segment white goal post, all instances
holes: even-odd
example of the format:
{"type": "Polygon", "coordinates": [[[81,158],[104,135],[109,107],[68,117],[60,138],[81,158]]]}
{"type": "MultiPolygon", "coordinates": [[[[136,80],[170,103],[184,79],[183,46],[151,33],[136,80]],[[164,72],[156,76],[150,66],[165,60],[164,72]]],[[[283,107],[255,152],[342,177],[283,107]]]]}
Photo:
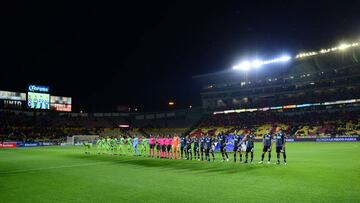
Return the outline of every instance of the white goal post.
{"type": "Polygon", "coordinates": [[[94,144],[99,137],[99,135],[71,135],[73,136],[68,136],[67,139],[66,144],[69,145],[82,145],[84,143],[92,143],[94,144]]]}

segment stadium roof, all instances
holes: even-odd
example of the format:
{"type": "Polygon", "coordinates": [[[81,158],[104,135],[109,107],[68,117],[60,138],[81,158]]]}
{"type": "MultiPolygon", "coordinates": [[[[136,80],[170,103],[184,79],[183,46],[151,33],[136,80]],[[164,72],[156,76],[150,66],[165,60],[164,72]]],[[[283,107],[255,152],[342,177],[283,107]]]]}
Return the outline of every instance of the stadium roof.
{"type": "Polygon", "coordinates": [[[193,79],[200,83],[209,84],[224,82],[230,82],[242,80],[250,80],[255,78],[259,79],[269,77],[277,77],[301,74],[304,73],[325,72],[331,70],[357,66],[360,64],[360,47],[353,47],[343,51],[330,52],[323,54],[314,55],[306,57],[300,58],[296,58],[290,62],[285,64],[270,64],[260,69],[245,72],[231,69],[227,69],[223,71],[198,75],[193,76],[193,79]]]}

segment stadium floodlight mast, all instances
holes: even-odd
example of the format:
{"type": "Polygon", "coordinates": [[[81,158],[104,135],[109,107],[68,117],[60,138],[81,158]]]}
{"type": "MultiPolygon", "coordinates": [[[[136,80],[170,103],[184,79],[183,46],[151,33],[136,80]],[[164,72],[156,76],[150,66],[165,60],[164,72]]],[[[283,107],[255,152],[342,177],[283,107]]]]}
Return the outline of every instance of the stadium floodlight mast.
{"type": "Polygon", "coordinates": [[[251,62],[250,62],[247,60],[243,61],[239,64],[234,66],[233,67],[234,70],[238,70],[247,71],[253,68],[257,69],[263,66],[264,65],[275,63],[282,63],[287,62],[291,60],[291,57],[287,55],[283,55],[283,56],[269,60],[262,60],[256,59],[251,62]]]}

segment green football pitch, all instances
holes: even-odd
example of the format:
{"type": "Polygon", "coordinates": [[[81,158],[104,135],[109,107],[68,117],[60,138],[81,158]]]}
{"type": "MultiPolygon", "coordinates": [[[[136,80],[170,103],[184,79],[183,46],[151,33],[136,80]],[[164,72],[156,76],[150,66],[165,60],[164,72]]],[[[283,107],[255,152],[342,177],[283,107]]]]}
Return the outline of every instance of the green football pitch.
{"type": "MultiPolygon", "coordinates": [[[[257,143],[254,163],[250,165],[230,162],[221,163],[218,154],[215,162],[206,162],[179,160],[162,160],[142,157],[103,155],[91,154],[86,156],[82,147],[47,147],[4,149],[0,149],[0,202],[261,202],[360,202],[360,143],[288,143],[287,147],[288,165],[258,164],[260,157],[261,146],[257,143]]],[[[277,155],[273,152],[273,164],[277,155]]],[[[232,160],[232,152],[228,156],[232,160]]]]}

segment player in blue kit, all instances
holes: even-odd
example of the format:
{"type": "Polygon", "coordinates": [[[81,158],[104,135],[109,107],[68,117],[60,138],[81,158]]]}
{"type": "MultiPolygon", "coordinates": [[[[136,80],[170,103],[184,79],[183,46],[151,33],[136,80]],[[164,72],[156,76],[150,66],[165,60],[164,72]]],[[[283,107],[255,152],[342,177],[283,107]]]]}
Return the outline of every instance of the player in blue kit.
{"type": "Polygon", "coordinates": [[[200,147],[201,157],[201,161],[205,160],[202,158],[204,158],[205,148],[204,149],[205,145],[205,137],[203,134],[200,139],[200,147]]]}
{"type": "Polygon", "coordinates": [[[214,140],[215,139],[211,138],[208,134],[205,139],[205,157],[207,161],[210,161],[210,152],[212,155],[213,161],[215,161],[215,155],[214,157],[213,146],[214,140]]]}
{"type": "Polygon", "coordinates": [[[227,137],[225,136],[223,132],[222,131],[220,135],[219,133],[218,140],[220,147],[220,151],[222,155],[222,159],[223,157],[222,161],[225,161],[225,158],[226,156],[226,160],[229,161],[227,152],[226,151],[226,145],[228,141],[227,137]]]}
{"type": "Polygon", "coordinates": [[[267,163],[269,164],[271,159],[271,155],[272,143],[273,139],[271,133],[270,133],[263,135],[263,150],[261,158],[261,161],[258,163],[263,163],[266,151],[267,153],[268,151],[268,161],[267,163]]]}
{"type": "Polygon", "coordinates": [[[192,139],[189,137],[187,137],[186,140],[186,159],[191,160],[192,160],[192,148],[191,150],[192,144],[192,139]]]}
{"type": "Polygon", "coordinates": [[[194,154],[195,160],[197,156],[198,157],[198,161],[200,161],[200,154],[199,150],[200,140],[198,137],[196,137],[193,139],[194,147],[194,154]]]}
{"type": "Polygon", "coordinates": [[[236,162],[237,151],[238,153],[238,150],[240,154],[241,152],[239,150],[239,146],[241,141],[241,137],[239,135],[235,134],[233,137],[233,146],[234,158],[234,162],[236,162]]]}
{"type": "MultiPolygon", "coordinates": [[[[185,149],[186,151],[186,137],[184,136],[183,135],[180,139],[180,146],[181,144],[180,148],[181,158],[182,160],[184,156],[183,157],[184,153],[185,149]]],[[[185,155],[186,157],[186,153],[185,151],[185,155]]]]}
{"type": "Polygon", "coordinates": [[[280,153],[283,153],[284,164],[286,165],[287,164],[286,159],[285,145],[286,141],[285,133],[281,130],[280,131],[277,135],[276,133],[275,138],[276,149],[277,157],[277,164],[280,164],[280,153]]]}

